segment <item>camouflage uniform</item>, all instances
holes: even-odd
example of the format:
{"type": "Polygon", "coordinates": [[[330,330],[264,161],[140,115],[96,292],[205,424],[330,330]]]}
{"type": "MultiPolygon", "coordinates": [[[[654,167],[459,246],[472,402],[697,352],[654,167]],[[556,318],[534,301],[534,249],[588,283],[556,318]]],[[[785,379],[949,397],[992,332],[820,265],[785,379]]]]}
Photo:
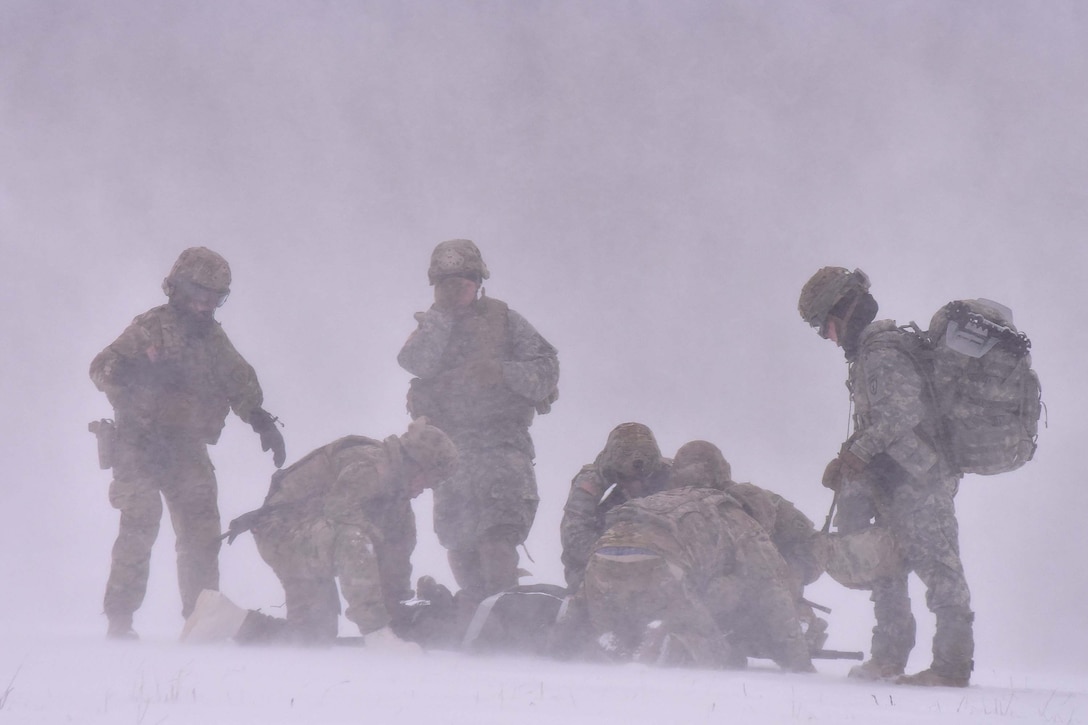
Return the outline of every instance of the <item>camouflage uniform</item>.
{"type": "MultiPolygon", "coordinates": [[[[695,440],[684,444],[675,455],[670,483],[671,487],[702,486],[724,491],[739,503],[743,510],[762,527],[787,565],[788,576],[781,582],[791,593],[810,653],[822,649],[827,637],[827,624],[803,598],[803,588],[817,579],[824,571],[823,547],[812,521],[786,499],[779,495],[750,483],[737,483],[732,480],[730,465],[718,447],[706,441],[695,440]]],[[[758,628],[735,629],[730,641],[739,652],[751,657],[765,657],[774,648],[767,643],[767,633],[758,628]]]]}
{"type": "Polygon", "coordinates": [[[743,666],[743,654],[733,651],[728,641],[733,634],[753,629],[766,633],[771,657],[784,668],[810,672],[812,665],[796,614],[787,566],[761,526],[745,512],[733,497],[712,488],[685,487],[653,494],[616,507],[607,516],[608,528],[598,541],[588,562],[581,591],[589,623],[600,645],[621,657],[630,656],[649,662],[682,663],[714,667],[743,666]]]}
{"type": "MultiPolygon", "coordinates": [[[[818,533],[812,521],[784,497],[750,483],[734,483],[726,488],[727,493],[741,504],[743,510],[763,527],[788,567],[789,576],[786,583],[792,594],[810,651],[814,652],[823,648],[827,638],[827,622],[816,614],[811,605],[804,600],[804,587],[818,579],[825,571],[818,544],[818,533]]],[[[757,642],[754,651],[760,649],[757,642]]]]}
{"type": "Polygon", "coordinates": [[[750,483],[735,483],[726,489],[727,493],[738,501],[746,512],[764,528],[790,568],[791,578],[798,589],[814,582],[825,571],[815,548],[817,531],[813,522],[790,501],[775,493],[750,483]]]}
{"type": "MultiPolygon", "coordinates": [[[[415,316],[419,324],[398,354],[398,363],[413,375],[408,398],[408,409],[413,418],[424,416],[451,437],[462,455],[457,474],[434,491],[434,529],[449,558],[458,585],[476,601],[517,584],[517,546],[525,541],[535,517],[539,497],[532,462],[536,453],[528,430],[537,412],[546,412],[556,396],[559,368],[557,352],[526,319],[499,300],[481,296],[459,315],[435,306],[415,316]]],[[[435,270],[435,257],[444,251],[471,256],[487,276],[476,246],[467,240],[452,240],[438,245],[432,258],[431,284],[442,278],[435,270]]]]}
{"type": "Polygon", "coordinates": [[[402,480],[406,453],[397,435],[381,441],[349,435],[314,451],[294,465],[274,475],[270,490],[253,531],[259,552],[274,571],[285,589],[287,614],[285,629],[251,616],[236,637],[241,641],[285,639],[297,642],[324,642],[336,638],[340,599],[337,582],[348,606],[345,615],[364,635],[387,626],[411,594],[411,554],[416,544],[416,527],[408,492],[402,480]]]}
{"type": "MultiPolygon", "coordinates": [[[[561,557],[568,589],[573,592],[580,582],[596,542],[606,529],[606,514],[615,507],[630,500],[621,487],[607,481],[595,463],[583,467],[572,481],[560,527],[562,551],[561,557]]],[[[667,486],[669,471],[668,460],[651,478],[647,486],[650,492],[663,491],[667,486]]]]}
{"type": "MultiPolygon", "coordinates": [[[[158,534],[164,497],[176,536],[177,566],[183,616],[190,614],[201,589],[218,589],[219,513],[217,503],[217,483],[206,446],[217,442],[229,411],[256,428],[271,425],[271,416],[261,409],[263,395],[253,368],[239,355],[218,323],[209,316],[199,321],[183,310],[172,296],[171,302],[138,316],[115,341],[95,357],[90,367],[90,378],[114,406],[117,431],[113,461],[114,476],[109,493],[110,503],[121,512],[119,533],[113,547],[111,568],[104,600],[104,611],[111,620],[111,635],[131,634],[131,618],[145,597],[152,546],[158,534]]],[[[215,255],[208,250],[197,248],[184,252],[179,265],[188,253],[215,255]]],[[[163,286],[170,291],[174,273],[163,286]]]]}
{"type": "Polygon", "coordinates": [[[892,671],[902,671],[915,641],[915,623],[908,594],[908,575],[913,570],[925,584],[927,606],[936,615],[937,627],[933,643],[934,668],[954,678],[967,678],[972,668],[973,640],[969,590],[959,552],[958,529],[953,500],[961,475],[946,462],[936,446],[935,417],[916,366],[897,337],[903,335],[891,320],[873,322],[861,332],[858,355],[850,363],[848,384],[855,407],[855,433],[844,447],[867,465],[859,475],[845,480],[838,495],[837,530],[848,534],[870,525],[873,520],[890,529],[904,565],[897,575],[874,584],[872,595],[876,617],[871,656],[892,671]]]}

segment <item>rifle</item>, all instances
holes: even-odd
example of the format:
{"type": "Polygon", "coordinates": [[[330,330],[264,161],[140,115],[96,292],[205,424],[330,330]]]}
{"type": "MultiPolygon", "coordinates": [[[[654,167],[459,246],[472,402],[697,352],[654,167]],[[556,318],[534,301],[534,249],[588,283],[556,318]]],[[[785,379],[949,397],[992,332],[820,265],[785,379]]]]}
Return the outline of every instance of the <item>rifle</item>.
{"type": "Polygon", "coordinates": [[[864,659],[864,653],[859,651],[843,651],[837,650],[819,649],[810,653],[811,659],[842,660],[856,660],[860,661],[864,659]]]}
{"type": "Polygon", "coordinates": [[[261,508],[245,513],[234,519],[229,523],[227,531],[220,535],[219,540],[227,539],[228,544],[232,544],[235,538],[244,533],[251,530],[259,521],[266,514],[275,507],[261,507],[261,508]]]}
{"type": "Polygon", "coordinates": [[[800,600],[801,603],[808,606],[813,609],[829,614],[832,612],[831,608],[826,606],[815,603],[803,597],[800,600]]]}
{"type": "MultiPolygon", "coordinates": [[[[813,659],[823,659],[836,660],[840,659],[855,660],[864,660],[864,654],[859,651],[846,651],[823,649],[815,649],[810,651],[810,657],[813,659]]],[[[803,597],[799,601],[811,608],[828,614],[832,611],[830,607],[818,604],[803,597]]]]}

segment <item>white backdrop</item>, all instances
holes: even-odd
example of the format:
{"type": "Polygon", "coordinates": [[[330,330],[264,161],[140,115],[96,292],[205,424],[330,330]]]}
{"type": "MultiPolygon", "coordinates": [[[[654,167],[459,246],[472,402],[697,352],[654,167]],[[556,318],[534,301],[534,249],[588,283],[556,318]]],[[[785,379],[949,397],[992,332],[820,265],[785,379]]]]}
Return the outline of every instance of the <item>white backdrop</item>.
{"type": "MultiPolygon", "coordinates": [[[[534,425],[541,506],[525,563],[539,581],[560,582],[558,524],[569,481],[617,423],[637,419],[653,427],[667,455],[692,437],[713,440],[726,452],[736,476],[779,491],[821,524],[831,499],[818,478],[846,433],[848,409],[842,353],[809,330],[795,312],[800,285],[827,263],[866,270],[885,317],[926,324],[933,310],[954,297],[987,296],[1006,303],[1030,337],[1049,412],[1036,460],[1014,475],[966,479],[957,500],[965,562],[977,609],[978,665],[1086,666],[1087,499],[1078,447],[1086,432],[1083,301],[1088,221],[1088,15],[1077,2],[718,2],[290,2],[279,0],[212,2],[6,0],[0,7],[0,238],[8,272],[0,290],[3,481],[0,485],[0,626],[15,631],[105,631],[99,608],[116,521],[85,423],[111,413],[85,373],[91,358],[137,314],[163,301],[159,285],[181,248],[206,244],[231,261],[236,283],[218,318],[261,377],[268,409],[284,419],[289,461],[344,433],[384,436],[404,431],[407,381],[394,357],[430,298],[425,266],[435,242],[458,236],[476,240],[493,274],[486,290],[526,316],[561,351],[561,400],[534,425]]],[[[252,432],[233,418],[215,450],[224,521],[260,504],[273,466],[252,432]]],[[[247,606],[271,606],[283,597],[248,538],[223,552],[223,590],[247,606]]],[[[160,636],[180,627],[169,524],[165,521],[138,630],[160,636]]],[[[809,596],[833,607],[831,647],[865,649],[872,610],[863,593],[844,591],[824,578],[809,596]]],[[[429,494],[417,501],[421,533],[416,568],[452,583],[430,529],[429,494]]],[[[920,592],[914,603],[923,625],[913,666],[927,665],[929,633],[920,592]]]]}

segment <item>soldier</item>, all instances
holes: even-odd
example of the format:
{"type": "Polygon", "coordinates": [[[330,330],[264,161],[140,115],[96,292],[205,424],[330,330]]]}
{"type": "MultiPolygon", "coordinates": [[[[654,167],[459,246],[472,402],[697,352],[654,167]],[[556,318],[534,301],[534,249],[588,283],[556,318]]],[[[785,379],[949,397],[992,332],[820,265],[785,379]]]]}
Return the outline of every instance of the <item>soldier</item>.
{"type": "Polygon", "coordinates": [[[612,508],[629,500],[664,490],[667,486],[671,461],[663,457],[652,431],[642,423],[622,423],[611,431],[604,448],[593,463],[583,467],[572,481],[561,524],[562,559],[568,590],[572,592],[578,587],[595,543],[605,530],[605,515],[612,508]]]}
{"type": "Polygon", "coordinates": [[[838,531],[848,535],[876,523],[887,528],[894,540],[903,563],[893,574],[872,585],[875,619],[870,660],[852,669],[850,676],[865,679],[892,679],[901,684],[967,687],[973,667],[973,615],[958,544],[958,529],[953,500],[961,474],[946,458],[939,445],[937,412],[901,336],[906,335],[892,320],[874,321],[879,307],[870,292],[869,278],[861,271],[825,266],[804,285],[799,300],[799,313],[820,335],[842,348],[849,365],[848,385],[855,410],[854,431],[825,470],[823,484],[836,492],[838,531]],[[915,624],[908,595],[908,575],[913,570],[927,587],[926,603],[937,619],[930,667],[912,676],[902,674],[915,641],[915,624]]]}
{"type": "Polygon", "coordinates": [[[109,494],[111,504],[121,512],[119,533],[112,550],[112,562],[104,600],[110,638],[136,639],[131,620],[145,596],[152,547],[157,536],[165,498],[176,536],[177,566],[183,616],[189,616],[202,589],[218,589],[219,516],[216,479],[206,446],[216,443],[231,409],[260,435],[262,449],[272,451],[274,464],[281,467],[285,457],[284,441],[273,416],[262,408],[263,395],[254,370],[235,349],[213,314],[226,301],[232,276],[226,260],[208,248],[196,247],[183,250],[162,285],[169,302],[138,316],[118,338],[95,357],[90,367],[90,378],[114,406],[116,425],[115,449],[112,453],[114,475],[109,494]]]}
{"type": "Polygon", "coordinates": [[[410,500],[454,474],[459,455],[450,438],[423,418],[413,421],[404,435],[378,440],[350,435],[319,448],[291,466],[274,474],[263,507],[232,520],[227,535],[229,541],[252,528],[259,552],[280,579],[286,595],[286,620],[240,609],[218,592],[204,591],[192,616],[187,621],[181,639],[198,642],[230,637],[241,643],[280,642],[303,644],[329,644],[337,638],[341,592],[348,606],[344,615],[357,626],[367,644],[398,641],[393,629],[406,617],[404,601],[410,598],[411,556],[416,543],[416,528],[410,500]]]}
{"type": "Polygon", "coordinates": [[[732,646],[736,632],[760,631],[770,657],[789,671],[810,672],[814,670],[789,587],[789,569],[760,525],[743,511],[739,503],[725,492],[704,484],[671,489],[682,478],[674,477],[669,489],[624,503],[607,513],[608,528],[593,547],[580,589],[571,606],[583,608],[596,644],[616,659],[633,659],[652,664],[677,664],[727,668],[744,667],[747,653],[732,646]]]}
{"type": "MultiPolygon", "coordinates": [[[[791,593],[810,652],[814,654],[822,649],[827,639],[827,622],[816,615],[811,604],[803,598],[804,587],[818,579],[824,571],[825,546],[811,520],[788,500],[777,494],[750,483],[737,483],[732,480],[730,465],[718,447],[706,441],[696,440],[683,444],[673,458],[671,487],[702,485],[723,490],[739,503],[744,511],[764,529],[788,567],[789,577],[783,582],[791,593]]],[[[760,656],[767,648],[763,641],[767,639],[765,632],[735,630],[731,641],[737,649],[751,656],[760,656]]]]}
{"type": "Polygon", "coordinates": [[[452,438],[462,457],[457,474],[434,491],[434,528],[460,589],[459,601],[466,614],[487,596],[518,585],[518,545],[525,541],[536,514],[538,499],[533,463],[535,452],[528,430],[536,413],[546,413],[557,397],[559,366],[557,352],[523,317],[500,301],[483,295],[481,284],[490,274],[475,243],[457,238],[439,243],[431,255],[428,277],[434,288],[434,303],[427,311],[415,314],[418,325],[398,354],[398,363],[414,376],[408,394],[408,410],[414,419],[424,415],[452,438]]]}

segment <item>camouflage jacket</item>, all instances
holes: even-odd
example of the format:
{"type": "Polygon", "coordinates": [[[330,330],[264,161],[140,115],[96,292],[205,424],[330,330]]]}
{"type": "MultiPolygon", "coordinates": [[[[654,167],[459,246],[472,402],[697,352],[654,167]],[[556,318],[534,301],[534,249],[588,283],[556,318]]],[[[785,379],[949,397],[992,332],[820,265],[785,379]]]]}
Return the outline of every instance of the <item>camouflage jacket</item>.
{"type": "Polygon", "coordinates": [[[938,453],[931,443],[934,439],[937,419],[924,382],[908,352],[911,343],[893,321],[883,320],[872,323],[862,331],[857,356],[850,362],[848,385],[855,408],[854,417],[855,432],[847,442],[847,449],[868,464],[877,454],[886,454],[914,478],[922,478],[938,461],[938,453]]]}
{"type": "Polygon", "coordinates": [[[409,494],[402,478],[405,455],[398,436],[391,436],[382,441],[359,436],[346,436],[313,451],[289,467],[275,473],[254,531],[262,555],[281,573],[302,570],[310,577],[332,565],[333,546],[341,526],[358,528],[370,541],[380,572],[380,583],[386,608],[390,611],[411,593],[411,555],[416,545],[417,531],[409,494]]]}
{"type": "Polygon", "coordinates": [[[767,537],[757,523],[742,512],[739,502],[724,492],[712,488],[686,487],[664,491],[630,501],[611,510],[606,517],[607,528],[594,546],[594,550],[609,547],[636,547],[653,551],[680,568],[697,591],[703,591],[713,580],[737,572],[741,542],[753,537],[767,537]]]}
{"type": "Polygon", "coordinates": [[[105,393],[113,406],[120,433],[185,437],[213,444],[219,439],[228,411],[232,410],[247,423],[253,411],[262,405],[263,395],[254,370],[235,349],[217,321],[199,329],[187,325],[184,316],[167,303],[135,318],[119,337],[95,357],[90,366],[90,376],[97,388],[105,393]]]}
{"type": "Polygon", "coordinates": [[[537,410],[544,413],[557,396],[559,365],[557,351],[521,316],[501,301],[481,296],[467,314],[455,316],[434,307],[416,315],[418,326],[398,354],[398,364],[415,376],[409,392],[409,411],[414,418],[424,415],[454,439],[458,446],[511,444],[533,456],[532,444],[527,431],[537,410]],[[495,378],[481,378],[474,374],[480,362],[498,363],[499,375],[495,378]]]}
{"type": "Polygon", "coordinates": [[[414,518],[407,489],[401,478],[405,455],[398,436],[391,436],[380,442],[363,436],[346,436],[315,450],[289,467],[274,473],[263,507],[268,511],[284,519],[323,518],[335,523],[359,526],[380,538],[387,538],[387,532],[397,532],[409,527],[414,531],[414,518]]]}
{"type": "Polygon", "coordinates": [[[817,533],[814,523],[788,500],[777,494],[750,483],[737,483],[727,488],[727,493],[739,502],[746,513],[758,522],[768,534],[792,572],[798,584],[802,587],[815,581],[825,571],[816,551],[817,533]]]}
{"type": "MultiPolygon", "coordinates": [[[[580,582],[594,545],[606,529],[606,514],[614,508],[628,501],[622,490],[605,480],[594,463],[583,467],[572,481],[560,527],[562,551],[561,557],[568,586],[573,588],[580,582]]],[[[652,492],[665,490],[672,461],[666,460],[666,464],[651,480],[649,487],[652,492]]]]}
{"type": "Polygon", "coordinates": [[[657,554],[682,573],[685,589],[695,595],[722,630],[744,638],[780,640],[800,635],[800,625],[797,620],[796,597],[789,568],[761,525],[744,511],[736,498],[716,488],[684,487],[665,491],[640,498],[614,508],[607,516],[608,527],[595,546],[595,551],[615,547],[619,549],[644,549],[657,554]],[[759,630],[751,630],[752,622],[758,622],[759,630]],[[735,631],[738,626],[747,628],[743,633],[735,631]]]}

